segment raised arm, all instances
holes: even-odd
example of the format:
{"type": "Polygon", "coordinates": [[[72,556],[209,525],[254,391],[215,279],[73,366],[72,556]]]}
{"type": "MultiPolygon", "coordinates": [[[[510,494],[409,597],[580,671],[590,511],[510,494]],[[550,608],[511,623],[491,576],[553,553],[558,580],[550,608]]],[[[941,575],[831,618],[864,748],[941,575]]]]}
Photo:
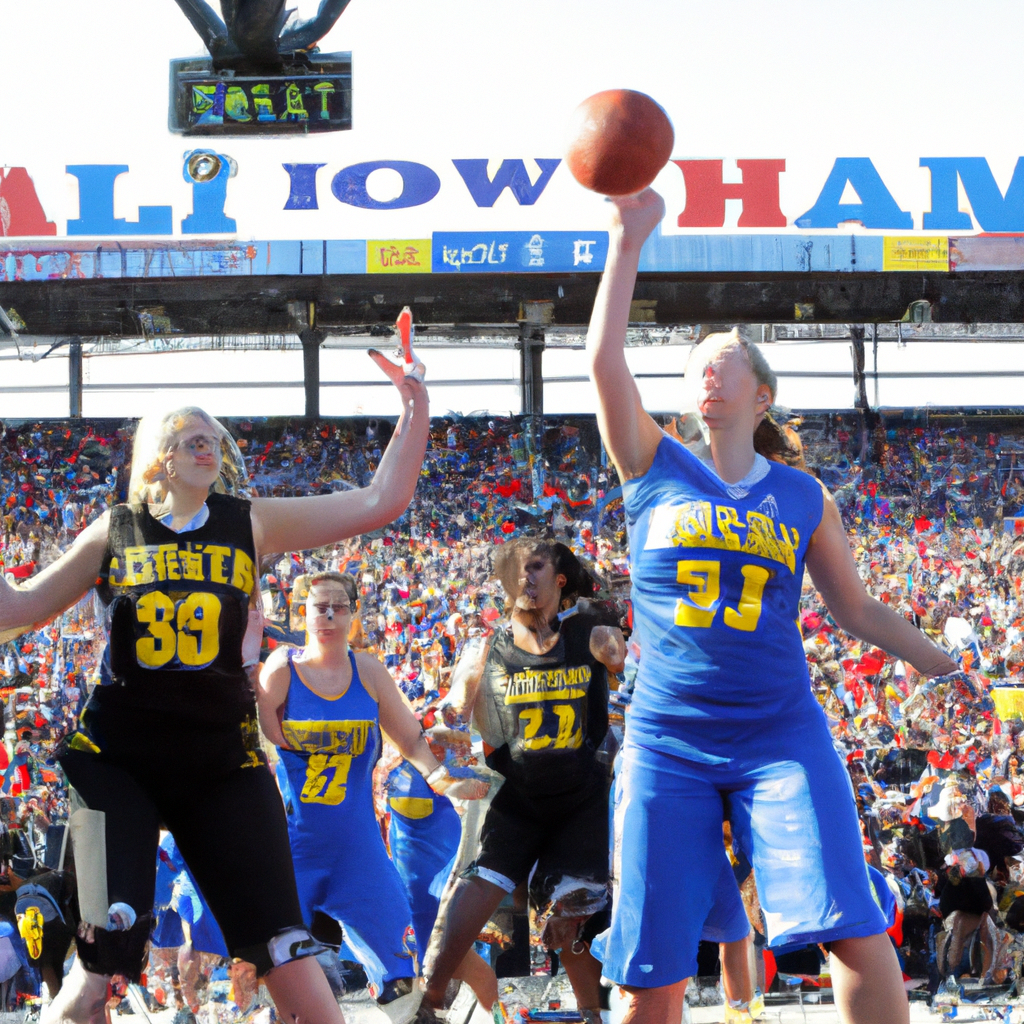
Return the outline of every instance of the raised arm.
{"type": "Polygon", "coordinates": [[[403,412],[375,474],[368,487],[325,495],[293,498],[273,498],[255,499],[252,504],[252,518],[257,549],[261,554],[312,549],[379,528],[398,518],[407,508],[415,490],[424,458],[429,430],[429,408],[426,387],[418,377],[406,375],[379,353],[370,353],[395,384],[402,396],[403,412]]]}
{"type": "Polygon", "coordinates": [[[377,700],[380,726],[401,753],[424,777],[435,792],[460,799],[478,799],[487,793],[487,784],[478,780],[454,780],[434,756],[418,721],[386,668],[373,656],[366,654],[356,654],[361,679],[377,700]]]}
{"type": "Polygon", "coordinates": [[[102,565],[109,527],[109,511],[98,518],[81,532],[69,550],[53,563],[20,585],[13,588],[0,574],[0,632],[21,629],[44,623],[75,603],[95,584],[102,565]]]}
{"type": "Polygon", "coordinates": [[[286,648],[281,647],[273,651],[261,668],[256,691],[258,712],[261,730],[269,741],[279,747],[287,747],[287,743],[283,734],[279,712],[287,699],[290,683],[291,672],[286,648]]]}
{"type": "Polygon", "coordinates": [[[615,626],[597,625],[592,628],[589,643],[590,652],[595,659],[605,666],[609,673],[616,674],[622,672],[625,666],[626,647],[624,637],[621,629],[615,626]]]}
{"type": "Polygon", "coordinates": [[[643,409],[640,395],[625,358],[625,339],[640,253],[643,243],[665,214],[664,202],[655,191],[648,189],[638,195],[610,200],[613,209],[608,256],[595,301],[587,338],[591,378],[598,392],[597,422],[604,443],[622,481],[641,476],[650,468],[663,434],[660,427],[643,409]]]}
{"type": "Polygon", "coordinates": [[[490,646],[489,642],[481,638],[472,638],[466,642],[452,671],[450,690],[443,706],[453,711],[466,723],[470,720],[477,697],[490,646]]]}
{"type": "Polygon", "coordinates": [[[806,559],[806,566],[816,587],[837,624],[847,632],[911,664],[918,671],[928,676],[943,675],[957,670],[959,666],[946,654],[906,619],[868,594],[858,573],[838,509],[831,495],[825,490],[823,517],[811,539],[806,559]]]}

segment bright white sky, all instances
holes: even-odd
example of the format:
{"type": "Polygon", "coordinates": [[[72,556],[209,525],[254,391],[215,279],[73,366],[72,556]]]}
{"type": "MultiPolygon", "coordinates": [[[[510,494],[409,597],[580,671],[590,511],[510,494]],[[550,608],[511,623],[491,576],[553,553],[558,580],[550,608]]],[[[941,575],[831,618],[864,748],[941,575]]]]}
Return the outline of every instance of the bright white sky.
{"type": "MultiPolygon", "coordinates": [[[[604,205],[560,168],[536,206],[520,208],[507,190],[486,213],[475,208],[451,160],[559,157],[570,112],[583,98],[604,88],[629,87],[649,93],[665,107],[676,127],[674,158],[723,158],[726,177],[737,181],[736,158],[785,159],[780,206],[791,222],[813,205],[836,157],[870,157],[899,205],[913,212],[916,230],[930,204],[930,176],[920,157],[984,156],[1004,191],[1021,151],[1019,131],[1007,113],[1024,89],[1019,43],[1024,34],[1024,6],[1014,0],[860,0],[856,4],[835,0],[528,0],[353,0],[321,48],[353,52],[354,122],[352,131],[305,138],[222,140],[240,170],[230,186],[228,208],[242,238],[424,238],[434,230],[502,229],[547,230],[604,226],[604,205]],[[426,206],[394,211],[363,211],[335,202],[327,187],[330,175],[356,161],[398,159],[425,163],[441,175],[442,192],[426,206]],[[323,162],[320,211],[283,211],[287,162],[323,162]]],[[[132,169],[117,182],[117,213],[134,220],[138,205],[173,204],[177,220],[190,209],[190,192],[181,175],[181,157],[191,142],[166,130],[169,59],[203,54],[202,45],[173,0],[0,0],[0,163],[29,167],[48,213],[59,222],[77,216],[78,184],[63,168],[75,163],[124,163],[132,169]]],[[[656,182],[669,204],[663,232],[677,232],[675,213],[686,205],[683,177],[671,163],[656,182]]],[[[396,185],[394,171],[377,171],[370,192],[383,200],[396,185]]],[[[725,227],[734,229],[740,203],[729,200],[725,227]]],[[[315,12],[314,0],[290,0],[302,15],[315,12]]]]}
{"type": "MultiPolygon", "coordinates": [[[[914,215],[915,230],[930,202],[929,176],[918,160],[931,156],[985,156],[1004,191],[1023,147],[1016,119],[1006,117],[1024,91],[1024,61],[1020,61],[1024,6],[1015,0],[861,0],[856,5],[836,0],[527,0],[353,0],[321,49],[353,52],[354,126],[351,132],[308,138],[222,140],[240,168],[230,185],[226,213],[237,218],[239,238],[422,238],[437,230],[601,227],[606,208],[559,169],[536,206],[520,207],[506,191],[491,210],[475,209],[450,161],[457,158],[526,159],[560,156],[568,114],[581,99],[600,89],[623,86],[648,92],[663,104],[676,125],[675,158],[723,158],[726,178],[736,179],[736,158],[786,159],[780,205],[791,221],[811,206],[837,156],[870,156],[894,197],[914,215]],[[436,201],[407,211],[363,211],[335,202],[322,179],[320,211],[284,212],[285,162],[324,162],[326,176],[356,161],[414,160],[435,168],[444,183],[436,201]]],[[[181,176],[182,154],[196,143],[166,130],[169,59],[203,54],[202,45],[173,0],[0,0],[0,164],[28,167],[48,215],[63,233],[65,220],[78,216],[78,181],[64,172],[69,163],[124,163],[131,169],[118,180],[115,215],[135,220],[139,205],[173,204],[176,224],[191,208],[191,191],[181,176]]],[[[252,380],[252,388],[202,391],[211,412],[302,412],[301,361],[297,352],[88,359],[86,385],[138,381],[192,386],[198,380],[252,380]],[[259,389],[267,381],[295,381],[295,388],[259,389]]],[[[880,404],[1010,404],[1019,394],[1019,378],[923,384],[910,380],[878,387],[880,404]]],[[[433,354],[431,378],[517,376],[516,352],[489,353],[478,362],[461,349],[452,355],[433,354]]],[[[513,384],[435,390],[434,409],[517,411],[518,388],[513,384]]],[[[6,387],[63,387],[67,363],[56,354],[43,363],[15,362],[1,349],[0,384],[6,387]]],[[[793,407],[843,407],[852,404],[852,386],[845,380],[786,381],[780,399],[793,407]]],[[[386,388],[324,388],[323,412],[394,413],[386,388]]],[[[64,392],[16,393],[0,393],[0,416],[64,415],[64,392]]],[[[152,400],[152,392],[86,390],[86,414],[137,414],[152,400]]],[[[545,394],[551,412],[591,410],[589,388],[550,381],[545,394]]],[[[676,232],[675,215],[686,204],[682,177],[671,164],[656,182],[668,201],[664,233],[676,232]]],[[[331,353],[321,369],[324,381],[368,380],[374,368],[331,353]]],[[[962,359],[945,346],[919,365],[975,369],[984,362],[978,348],[962,359]]],[[[585,373],[581,353],[547,353],[548,378],[585,373]]],[[[652,408],[674,409],[674,383],[642,385],[652,408]]],[[[846,346],[817,355],[830,370],[850,370],[846,346]]],[[[371,179],[371,194],[385,200],[396,185],[383,170],[371,179]]],[[[891,368],[924,355],[913,348],[887,356],[891,368]]],[[[729,200],[725,230],[735,231],[740,204],[729,200]]],[[[303,17],[316,12],[316,0],[290,0],[303,17]]],[[[664,367],[664,356],[655,350],[631,356],[664,367]]],[[[992,353],[994,367],[1009,366],[1007,345],[992,353]]],[[[792,369],[810,366],[806,347],[792,369]]]]}

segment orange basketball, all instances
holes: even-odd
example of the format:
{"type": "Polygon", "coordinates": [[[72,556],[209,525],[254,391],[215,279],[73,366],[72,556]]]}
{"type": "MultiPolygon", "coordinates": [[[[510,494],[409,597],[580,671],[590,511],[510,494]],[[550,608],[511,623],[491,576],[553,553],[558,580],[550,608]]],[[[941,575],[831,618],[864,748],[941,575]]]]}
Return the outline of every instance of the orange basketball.
{"type": "Polygon", "coordinates": [[[648,187],[669,159],[674,142],[673,126],[663,108],[645,93],[615,88],[594,94],[577,107],[570,120],[565,158],[571,173],[584,187],[605,195],[618,196],[634,194],[648,187]]]}

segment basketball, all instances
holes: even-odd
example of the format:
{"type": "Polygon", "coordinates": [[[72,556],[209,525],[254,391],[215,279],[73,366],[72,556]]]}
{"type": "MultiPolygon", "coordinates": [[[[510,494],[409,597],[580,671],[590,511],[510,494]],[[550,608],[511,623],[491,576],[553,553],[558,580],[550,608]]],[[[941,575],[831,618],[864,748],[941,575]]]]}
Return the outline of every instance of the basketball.
{"type": "Polygon", "coordinates": [[[586,188],[605,195],[618,196],[634,194],[649,186],[669,159],[674,142],[673,126],[663,108],[648,95],[633,90],[615,89],[595,93],[577,107],[570,120],[565,160],[573,176],[586,188]]]}

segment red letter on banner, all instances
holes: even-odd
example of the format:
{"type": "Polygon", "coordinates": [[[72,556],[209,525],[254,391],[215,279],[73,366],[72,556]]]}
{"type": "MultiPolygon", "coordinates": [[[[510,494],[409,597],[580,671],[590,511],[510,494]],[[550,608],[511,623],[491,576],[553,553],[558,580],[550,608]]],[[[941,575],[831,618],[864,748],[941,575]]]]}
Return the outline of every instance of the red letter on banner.
{"type": "Polygon", "coordinates": [[[678,227],[723,227],[725,223],[725,199],[740,199],[744,207],[738,221],[738,227],[786,227],[787,221],[779,206],[779,174],[785,170],[785,160],[736,160],[743,177],[742,183],[723,183],[722,160],[674,160],[684,175],[686,190],[686,206],[678,218],[678,227]]]}
{"type": "Polygon", "coordinates": [[[33,181],[24,167],[11,167],[6,172],[0,167],[0,236],[36,236],[57,235],[56,223],[46,221],[46,215],[36,193],[33,181]]]}

